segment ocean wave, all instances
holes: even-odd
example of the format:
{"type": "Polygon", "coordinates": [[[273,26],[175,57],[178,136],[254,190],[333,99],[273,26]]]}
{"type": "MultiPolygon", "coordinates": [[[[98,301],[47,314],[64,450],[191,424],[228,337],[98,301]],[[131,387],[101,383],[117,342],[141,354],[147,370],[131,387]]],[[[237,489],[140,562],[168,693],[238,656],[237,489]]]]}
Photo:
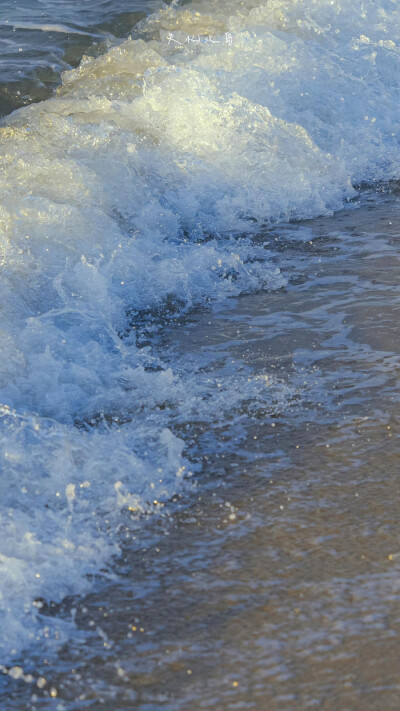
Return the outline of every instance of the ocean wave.
{"type": "MultiPolygon", "coordinates": [[[[39,600],[55,600],[87,590],[88,580],[117,553],[122,511],[153,511],[189,481],[194,470],[182,433],[177,436],[174,426],[201,414],[211,428],[217,413],[229,423],[233,409],[222,414],[219,386],[195,372],[181,374],[134,338],[139,320],[161,325],[169,312],[178,313],[241,293],[281,287],[286,281],[259,236],[273,224],[331,213],[355,196],[357,183],[399,179],[399,67],[400,13],[394,1],[271,1],[201,0],[182,7],[175,4],[149,16],[138,29],[142,37],[114,43],[102,57],[84,59],[78,69],[63,74],[63,84],[52,99],[17,111],[1,124],[0,247],[1,279],[0,438],[1,478],[0,611],[3,659],[10,660],[35,639],[47,644],[49,627],[38,620],[39,600]]],[[[246,375],[226,378],[223,403],[272,402],[270,385],[246,375]]],[[[52,640],[59,645],[59,625],[52,640]]]]}

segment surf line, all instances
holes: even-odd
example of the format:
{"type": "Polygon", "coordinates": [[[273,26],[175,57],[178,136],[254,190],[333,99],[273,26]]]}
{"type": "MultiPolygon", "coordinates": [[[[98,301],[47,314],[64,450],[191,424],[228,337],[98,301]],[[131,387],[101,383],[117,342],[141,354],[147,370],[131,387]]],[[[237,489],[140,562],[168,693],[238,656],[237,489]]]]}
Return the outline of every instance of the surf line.
{"type": "Polygon", "coordinates": [[[69,34],[74,34],[94,37],[104,39],[109,38],[114,39],[113,35],[109,33],[100,34],[78,29],[61,24],[48,24],[24,23],[15,23],[11,24],[7,22],[1,22],[0,26],[6,27],[10,27],[13,29],[21,29],[34,30],[46,32],[53,32],[69,34]]]}

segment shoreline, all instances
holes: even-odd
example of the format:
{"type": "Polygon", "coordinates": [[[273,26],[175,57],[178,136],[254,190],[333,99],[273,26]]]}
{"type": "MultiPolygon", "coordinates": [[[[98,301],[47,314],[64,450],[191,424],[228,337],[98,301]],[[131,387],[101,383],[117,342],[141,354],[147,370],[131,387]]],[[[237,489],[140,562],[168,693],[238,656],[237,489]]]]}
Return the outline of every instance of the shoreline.
{"type": "MultiPolygon", "coordinates": [[[[85,635],[85,655],[77,636],[62,649],[59,660],[35,668],[48,682],[31,708],[45,709],[46,689],[56,688],[62,709],[73,711],[78,697],[96,709],[106,704],[107,710],[161,708],[171,711],[212,708],[218,694],[218,711],[265,704],[280,711],[304,711],[315,701],[329,711],[337,709],[342,697],[355,708],[397,709],[398,684],[395,671],[398,648],[394,634],[400,607],[396,477],[400,440],[396,369],[400,374],[399,332],[400,289],[397,278],[400,201],[395,195],[380,202],[286,228],[285,268],[294,267],[288,286],[278,291],[238,297],[225,309],[189,315],[184,324],[167,328],[155,339],[165,358],[167,350],[182,371],[192,367],[196,352],[196,367],[223,384],[232,361],[252,375],[267,376],[285,389],[286,401],[277,404],[272,396],[269,411],[243,408],[246,437],[235,453],[230,452],[229,423],[221,424],[227,438],[221,450],[197,424],[198,447],[203,450],[205,468],[189,495],[168,506],[139,530],[125,515],[123,536],[127,541],[122,559],[116,564],[119,577],[70,604],[76,624],[85,635]],[[385,678],[385,688],[374,686],[376,678],[385,678]],[[376,320],[373,313],[386,310],[385,318],[376,320]]],[[[9,701],[9,710],[21,710],[31,691],[26,688],[9,701]]]]}

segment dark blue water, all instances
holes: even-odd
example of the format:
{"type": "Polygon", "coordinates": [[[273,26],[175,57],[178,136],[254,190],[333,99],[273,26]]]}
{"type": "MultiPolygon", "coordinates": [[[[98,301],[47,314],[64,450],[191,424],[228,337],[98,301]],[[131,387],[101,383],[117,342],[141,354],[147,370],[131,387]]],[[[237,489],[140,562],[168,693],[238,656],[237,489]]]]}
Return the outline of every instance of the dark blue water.
{"type": "Polygon", "coordinates": [[[4,0],[0,5],[0,116],[29,103],[45,99],[59,83],[61,72],[77,65],[84,53],[104,51],[104,41],[109,37],[123,37],[128,35],[138,21],[150,11],[162,5],[158,0],[86,0],[82,3],[71,0],[4,0]]]}

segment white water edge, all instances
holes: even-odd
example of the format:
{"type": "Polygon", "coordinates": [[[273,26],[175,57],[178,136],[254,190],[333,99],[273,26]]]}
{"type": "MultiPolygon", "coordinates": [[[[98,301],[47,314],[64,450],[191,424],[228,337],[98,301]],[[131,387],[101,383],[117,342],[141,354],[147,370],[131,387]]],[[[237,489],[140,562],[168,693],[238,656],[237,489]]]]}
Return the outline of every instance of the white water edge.
{"type": "Polygon", "coordinates": [[[137,347],[131,325],[137,316],[162,322],[164,307],[184,310],[250,291],[279,288],[286,280],[255,235],[270,225],[332,213],[354,196],[359,183],[397,180],[400,176],[399,146],[400,10],[391,0],[273,0],[269,2],[203,0],[163,9],[140,23],[141,38],[115,43],[101,58],[85,58],[78,69],[66,73],[55,97],[20,110],[1,122],[0,249],[1,270],[0,447],[0,586],[1,662],[8,663],[30,644],[57,645],[70,630],[40,622],[38,599],[61,601],[65,595],[84,593],[91,585],[89,576],[99,572],[119,550],[118,533],[123,510],[153,511],[189,481],[194,465],[183,455],[186,441],[172,432],[172,422],[229,420],[245,401],[283,406],[287,392],[270,386],[271,380],[233,371],[222,384],[213,382],[195,369],[179,375],[148,348],[137,347]]]}

